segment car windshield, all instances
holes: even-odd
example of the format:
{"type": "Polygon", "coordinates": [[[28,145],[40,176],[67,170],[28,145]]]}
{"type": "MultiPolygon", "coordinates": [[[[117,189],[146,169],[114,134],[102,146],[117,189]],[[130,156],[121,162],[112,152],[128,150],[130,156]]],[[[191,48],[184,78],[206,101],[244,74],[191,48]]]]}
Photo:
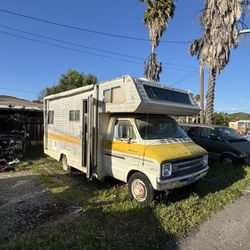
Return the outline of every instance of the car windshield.
{"type": "Polygon", "coordinates": [[[142,139],[148,140],[159,139],[180,138],[186,138],[188,137],[184,131],[181,128],[172,118],[165,116],[152,116],[148,115],[150,116],[145,116],[139,117],[135,119],[138,130],[142,139]]]}
{"type": "Polygon", "coordinates": [[[234,129],[225,127],[220,127],[222,128],[216,128],[216,129],[224,139],[230,142],[244,141],[245,139],[242,138],[234,129]]]}

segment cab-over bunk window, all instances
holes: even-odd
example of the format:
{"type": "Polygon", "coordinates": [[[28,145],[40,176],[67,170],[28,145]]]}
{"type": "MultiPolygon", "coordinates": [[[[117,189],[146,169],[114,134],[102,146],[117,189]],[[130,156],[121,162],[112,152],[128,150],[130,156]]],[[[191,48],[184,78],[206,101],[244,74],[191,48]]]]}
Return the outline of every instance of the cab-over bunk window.
{"type": "Polygon", "coordinates": [[[191,100],[190,102],[189,94],[187,93],[178,92],[173,90],[165,89],[152,86],[148,85],[144,85],[144,88],[147,95],[150,100],[165,101],[179,103],[185,104],[192,105],[191,100]]]}

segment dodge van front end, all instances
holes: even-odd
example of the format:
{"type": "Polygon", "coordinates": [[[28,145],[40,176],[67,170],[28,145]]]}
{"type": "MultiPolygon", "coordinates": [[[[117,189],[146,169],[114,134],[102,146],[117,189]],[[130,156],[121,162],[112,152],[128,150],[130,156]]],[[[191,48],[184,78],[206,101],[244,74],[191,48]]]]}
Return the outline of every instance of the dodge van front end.
{"type": "Polygon", "coordinates": [[[209,168],[208,165],[208,155],[204,155],[202,156],[194,157],[180,160],[176,160],[168,162],[163,162],[161,165],[161,177],[157,178],[156,183],[157,181],[157,190],[162,191],[170,189],[179,188],[183,186],[191,184],[195,182],[206,175],[209,168]]]}

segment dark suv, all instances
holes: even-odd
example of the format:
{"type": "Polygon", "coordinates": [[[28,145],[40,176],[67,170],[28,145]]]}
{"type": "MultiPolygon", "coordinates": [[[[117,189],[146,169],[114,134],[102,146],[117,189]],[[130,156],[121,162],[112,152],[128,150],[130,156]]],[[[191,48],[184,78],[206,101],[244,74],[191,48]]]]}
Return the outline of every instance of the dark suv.
{"type": "Polygon", "coordinates": [[[219,160],[226,164],[239,163],[243,163],[250,164],[250,142],[240,136],[234,129],[223,126],[215,125],[188,124],[182,124],[181,126],[183,129],[193,141],[207,150],[209,154],[209,159],[214,160],[219,160]]]}

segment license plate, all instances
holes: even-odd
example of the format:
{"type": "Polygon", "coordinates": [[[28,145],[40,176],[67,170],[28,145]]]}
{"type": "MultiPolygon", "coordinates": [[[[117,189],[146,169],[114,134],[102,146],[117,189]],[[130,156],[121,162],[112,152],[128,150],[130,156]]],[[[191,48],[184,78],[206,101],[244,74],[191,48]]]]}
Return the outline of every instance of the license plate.
{"type": "Polygon", "coordinates": [[[195,177],[190,177],[192,178],[188,178],[187,183],[188,184],[194,183],[196,179],[195,177]]]}

